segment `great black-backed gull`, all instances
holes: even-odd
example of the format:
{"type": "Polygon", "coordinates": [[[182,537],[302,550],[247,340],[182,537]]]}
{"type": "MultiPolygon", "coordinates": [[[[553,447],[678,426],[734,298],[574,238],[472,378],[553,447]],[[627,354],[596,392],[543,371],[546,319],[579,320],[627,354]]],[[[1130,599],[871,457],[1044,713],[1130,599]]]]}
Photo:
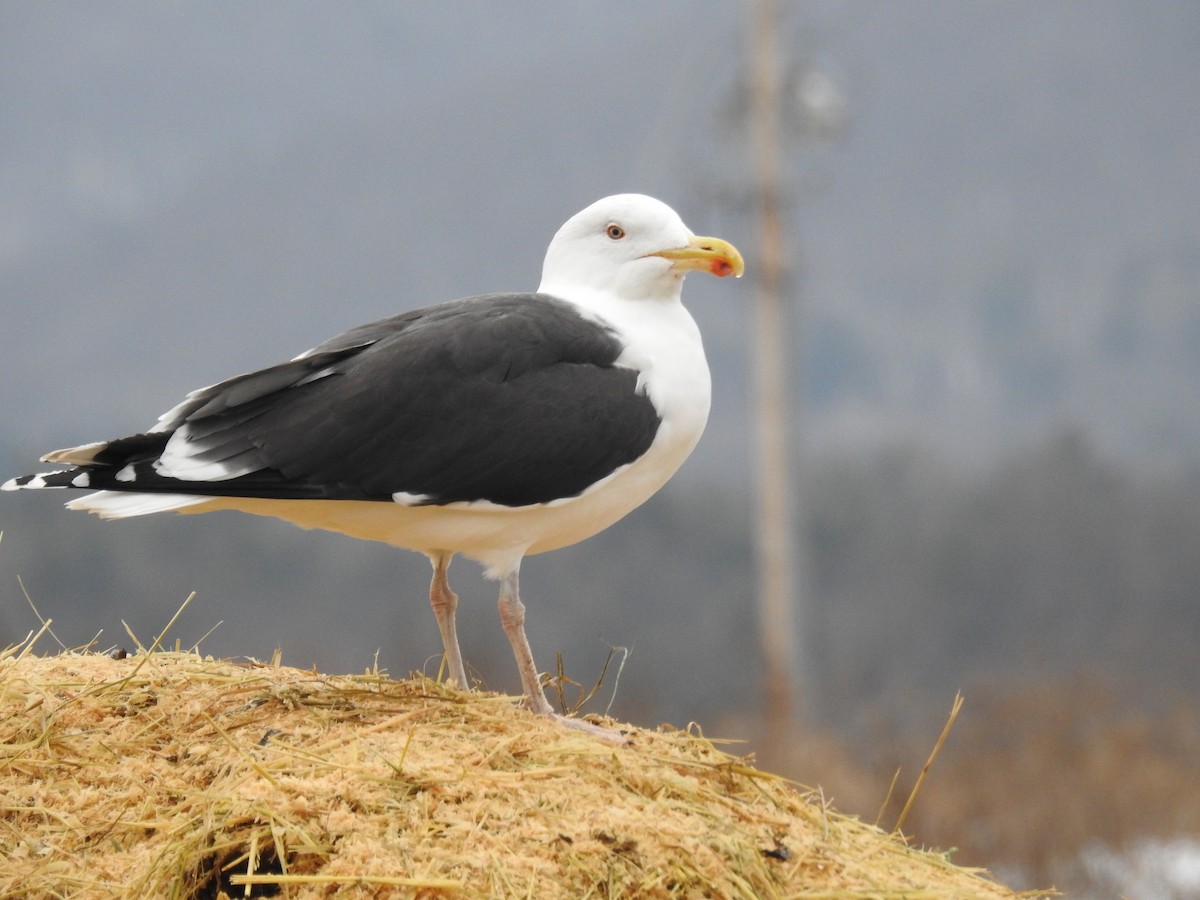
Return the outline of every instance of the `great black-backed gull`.
{"type": "Polygon", "coordinates": [[[614,524],[661,488],[693,450],[705,425],[710,405],[710,376],[697,325],[680,301],[684,275],[693,270],[740,277],[744,262],[735,248],[720,239],[695,236],[669,206],[645,195],[625,194],[603,198],[566,221],[548,246],[538,292],[482,295],[430,306],[351,329],[284,363],[194,391],[143,434],[51,452],[41,459],[71,468],[12,479],[1,488],[74,488],[95,491],[66,504],[111,519],[168,511],[187,513],[238,510],[423,552],[433,564],[430,600],[443,638],[447,677],[465,688],[468,684],[456,634],[456,598],[447,581],[448,565],[458,552],[482,562],[488,577],[500,581],[499,614],[519,668],[527,708],[552,716],[525,634],[517,577],[523,557],[577,543],[614,524]]]}

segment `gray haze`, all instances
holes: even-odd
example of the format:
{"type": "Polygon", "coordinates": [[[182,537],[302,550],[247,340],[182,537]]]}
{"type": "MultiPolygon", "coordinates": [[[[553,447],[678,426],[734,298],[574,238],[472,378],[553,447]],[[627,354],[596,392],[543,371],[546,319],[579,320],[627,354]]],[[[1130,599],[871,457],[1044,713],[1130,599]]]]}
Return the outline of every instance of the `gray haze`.
{"type": "MultiPolygon", "coordinates": [[[[399,310],[477,292],[534,288],[547,241],[564,218],[606,193],[642,190],[673,204],[695,231],[731,239],[754,265],[755,232],[738,198],[750,180],[737,98],[745,51],[740,4],[363,4],[6,3],[0,24],[0,477],[32,471],[41,451],[143,429],[188,390],[293,355],[344,328],[399,310]]],[[[1191,534],[1159,521],[1161,494],[1184,506],[1169,521],[1191,523],[1200,451],[1200,5],[1099,0],[1084,5],[1023,2],[789,4],[788,52],[826,71],[845,97],[850,125],[837,141],[791,144],[797,381],[804,383],[796,449],[823,515],[853,500],[865,521],[877,518],[863,485],[954,498],[957,484],[984,478],[966,497],[1000,496],[1013,458],[1079,459],[1147,489],[1129,504],[1144,512],[1145,534],[1191,534]],[[897,451],[909,462],[895,479],[872,463],[897,451]],[[855,460],[880,480],[856,477],[855,460]]],[[[206,651],[263,657],[282,644],[286,662],[340,670],[379,662],[396,672],[421,667],[438,647],[420,557],[231,517],[108,524],[57,510],[59,495],[5,495],[0,503],[0,644],[36,625],[15,581],[18,575],[69,644],[105,629],[105,643],[125,642],[122,618],[147,641],[192,589],[201,597],[179,628],[186,644],[223,619],[206,651]]],[[[675,720],[753,702],[752,617],[745,322],[754,285],[692,276],[684,296],[705,334],[717,386],[713,419],[697,454],[663,495],[607,536],[525,566],[531,638],[543,669],[561,647],[576,678],[593,679],[609,643],[633,646],[616,711],[675,720]]],[[[920,684],[944,698],[979,659],[999,671],[1026,637],[987,649],[1009,602],[1003,580],[945,601],[987,613],[962,625],[954,665],[917,674],[889,669],[888,622],[902,600],[928,596],[920,577],[904,591],[853,561],[816,559],[812,623],[829,658],[830,698],[884,695],[884,684],[920,684]]],[[[466,654],[493,687],[515,688],[493,606],[495,592],[463,561],[452,572],[463,599],[466,654]]],[[[1155,627],[1190,619],[1200,583],[1183,563],[1155,627]]],[[[1029,590],[1085,645],[1090,640],[1052,579],[1029,590]]],[[[916,510],[973,522],[962,497],[916,510]]],[[[1070,502],[1101,496],[1083,482],[1070,502]]]]}

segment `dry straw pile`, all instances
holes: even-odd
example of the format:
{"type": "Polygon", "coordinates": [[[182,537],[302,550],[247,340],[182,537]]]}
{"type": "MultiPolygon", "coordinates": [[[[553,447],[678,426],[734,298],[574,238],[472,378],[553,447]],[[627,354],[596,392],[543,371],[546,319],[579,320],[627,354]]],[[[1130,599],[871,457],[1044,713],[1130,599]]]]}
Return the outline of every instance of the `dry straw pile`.
{"type": "Polygon", "coordinates": [[[276,665],[241,665],[180,652],[140,653],[125,659],[76,652],[39,658],[28,643],[0,653],[0,897],[416,896],[421,897],[1013,897],[1010,891],[855,819],[834,813],[814,797],[687,732],[630,730],[630,745],[617,748],[515,709],[512,698],[453,690],[421,676],[397,682],[380,673],[333,677],[276,665]]]}

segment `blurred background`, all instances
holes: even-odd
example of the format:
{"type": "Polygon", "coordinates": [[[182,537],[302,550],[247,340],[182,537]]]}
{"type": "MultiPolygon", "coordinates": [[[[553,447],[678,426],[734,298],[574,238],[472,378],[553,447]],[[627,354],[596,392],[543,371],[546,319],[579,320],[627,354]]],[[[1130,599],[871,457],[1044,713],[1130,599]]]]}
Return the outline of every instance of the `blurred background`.
{"type": "MultiPolygon", "coordinates": [[[[591,686],[614,645],[631,650],[616,685],[613,664],[589,709],[645,725],[694,723],[865,818],[893,827],[959,690],[967,699],[902,828],[1017,886],[1058,886],[1074,896],[1200,896],[1200,7],[1192,2],[826,2],[781,5],[685,2],[584,4],[30,3],[0,8],[0,479],[34,470],[43,451],[142,430],[190,389],[291,356],[352,325],[447,298],[536,287],[545,246],[562,220],[604,194],[641,190],[673,204],[695,232],[724,236],[746,253],[749,275],[739,283],[692,277],[684,297],[704,333],[716,389],[710,426],[694,457],[659,496],[606,534],[523,566],[530,637],[540,666],[591,686]],[[763,435],[758,418],[765,290],[781,297],[784,392],[774,419],[784,442],[789,586],[775,670],[759,645],[765,573],[755,537],[774,527],[759,504],[763,435]]],[[[167,639],[219,656],[269,658],[330,672],[437,670],[439,638],[426,598],[428,566],[421,556],[231,515],[106,523],[60,510],[61,494],[25,492],[0,499],[0,645],[40,627],[26,593],[66,645],[131,646],[123,622],[148,643],[192,591],[198,595],[167,639]]],[[[495,612],[496,588],[463,559],[453,569],[467,662],[489,689],[519,689],[495,612]]]]}

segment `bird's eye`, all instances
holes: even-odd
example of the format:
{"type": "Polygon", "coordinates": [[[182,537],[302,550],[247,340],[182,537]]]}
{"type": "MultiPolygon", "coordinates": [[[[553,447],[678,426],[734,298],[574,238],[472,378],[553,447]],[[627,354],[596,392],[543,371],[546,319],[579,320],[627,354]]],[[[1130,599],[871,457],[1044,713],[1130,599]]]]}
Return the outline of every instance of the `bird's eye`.
{"type": "Polygon", "coordinates": [[[619,225],[615,223],[610,223],[606,229],[607,236],[614,241],[622,239],[626,233],[624,229],[619,225]]]}

